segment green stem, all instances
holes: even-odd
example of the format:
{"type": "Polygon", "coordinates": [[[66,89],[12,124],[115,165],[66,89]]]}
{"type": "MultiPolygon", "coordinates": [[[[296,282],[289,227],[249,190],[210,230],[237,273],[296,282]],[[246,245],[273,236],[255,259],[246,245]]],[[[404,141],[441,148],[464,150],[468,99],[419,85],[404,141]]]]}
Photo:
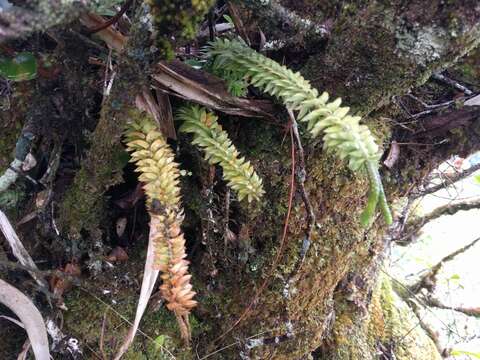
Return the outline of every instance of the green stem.
{"type": "Polygon", "coordinates": [[[378,169],[375,163],[371,162],[366,162],[366,168],[370,184],[369,192],[366,207],[362,213],[360,219],[361,224],[365,227],[369,225],[371,222],[375,213],[376,207],[378,202],[381,211],[386,223],[389,225],[393,222],[391,212],[387,203],[385,194],[378,169]]]}
{"type": "Polygon", "coordinates": [[[378,171],[374,165],[370,161],[365,164],[370,184],[369,189],[367,203],[365,208],[360,216],[360,222],[363,227],[366,227],[370,225],[375,214],[375,212],[381,190],[382,185],[377,175],[378,171]]]}

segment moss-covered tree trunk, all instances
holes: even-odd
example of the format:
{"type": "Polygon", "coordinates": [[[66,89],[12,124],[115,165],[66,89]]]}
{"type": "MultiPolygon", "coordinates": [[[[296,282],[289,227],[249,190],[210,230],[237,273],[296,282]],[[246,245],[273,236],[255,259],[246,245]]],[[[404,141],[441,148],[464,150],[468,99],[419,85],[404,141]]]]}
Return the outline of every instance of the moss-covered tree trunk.
{"type": "MultiPolygon", "coordinates": [[[[359,225],[359,215],[365,203],[367,188],[366,179],[349,171],[344,163],[322,151],[322,145],[304,140],[306,181],[304,190],[315,212],[315,222],[309,235],[305,203],[298,182],[291,194],[292,160],[290,137],[284,128],[260,119],[242,119],[231,117],[223,120],[234,141],[263,177],[266,193],[263,201],[255,206],[226,201],[227,191],[218,174],[202,162],[198,153],[180,136],[178,157],[184,167],[195,174],[182,181],[183,201],[186,217],[184,230],[188,239],[198,306],[193,315],[193,349],[185,349],[182,356],[218,359],[303,359],[313,352],[318,359],[378,359],[381,352],[387,358],[410,359],[440,359],[433,342],[409,320],[408,310],[393,293],[388,278],[379,275],[388,241],[388,230],[380,217],[368,230],[359,225]],[[284,236],[285,220],[289,224],[284,236]]],[[[474,117],[460,123],[433,127],[433,122],[421,119],[409,125],[410,131],[388,119],[396,116],[398,110],[391,105],[393,96],[404,94],[428,80],[432,73],[448,67],[476,46],[480,38],[480,10],[475,1],[412,1],[326,2],[320,6],[314,1],[251,1],[236,4],[248,31],[260,27],[269,36],[285,36],[285,49],[286,59],[320,90],[326,90],[361,114],[387,155],[393,140],[407,144],[423,144],[420,151],[407,145],[400,147],[399,157],[391,169],[381,168],[387,194],[391,203],[422,180],[425,174],[450,155],[468,153],[478,148],[477,132],[479,119],[474,117]],[[331,24],[326,38],[323,32],[310,27],[303,33],[302,26],[309,21],[316,25],[331,24]],[[296,43],[289,32],[293,25],[299,26],[296,43]],[[280,15],[286,17],[281,21],[269,21],[280,15]]],[[[133,99],[125,100],[129,81],[139,74],[123,80],[118,73],[122,102],[111,97],[92,138],[94,143],[75,181],[79,189],[94,189],[96,197],[69,189],[61,208],[65,227],[62,231],[79,241],[101,240],[97,210],[106,202],[105,193],[112,184],[120,181],[121,165],[113,163],[122,128],[107,120],[110,108],[133,103],[133,99]],[[96,225],[87,235],[82,239],[85,222],[96,225]]],[[[99,296],[93,297],[78,290],[66,297],[65,326],[91,347],[97,349],[104,307],[98,300],[102,290],[97,289],[99,296]]],[[[96,278],[100,288],[131,271],[134,279],[141,274],[145,243],[131,244],[131,262],[96,278]]],[[[155,313],[147,313],[143,330],[152,337],[160,335],[178,336],[171,316],[165,310],[155,313]]],[[[115,311],[132,318],[138,284],[133,281],[121,285],[117,293],[115,311]]],[[[129,356],[133,359],[142,358],[141,336],[129,356]]],[[[118,345],[118,333],[113,331],[106,335],[110,345],[118,345]]],[[[111,323],[124,333],[128,325],[112,318],[111,323]]],[[[300,171],[298,150],[295,155],[295,172],[300,171]]],[[[116,120],[124,109],[115,108],[116,120]]]]}
{"type": "MultiPolygon", "coordinates": [[[[290,161],[287,142],[279,132],[252,121],[242,127],[240,138],[266,180],[267,195],[262,210],[253,214],[245,210],[240,233],[256,250],[239,274],[225,263],[214,282],[216,290],[207,290],[214,302],[206,314],[218,316],[212,330],[215,335],[234,329],[216,344],[225,345],[236,339],[247,341],[230,352],[230,357],[238,356],[240,350],[254,358],[299,359],[316,349],[320,359],[377,359],[380,353],[390,359],[389,352],[402,359],[438,359],[439,355],[432,342],[417,327],[405,318],[405,312],[392,295],[387,279],[379,279],[388,233],[380,217],[370,229],[362,229],[357,221],[365,199],[366,185],[364,179],[353,175],[342,163],[324,153],[319,145],[306,144],[306,189],[315,212],[317,224],[306,257],[299,261],[304,245],[307,216],[298,187],[295,194],[287,239],[279,263],[274,263],[275,255],[281,248],[282,223],[287,211],[290,161]],[[269,284],[245,316],[237,322],[267,276],[269,284]],[[257,337],[263,332],[264,344],[257,337]],[[256,335],[253,341],[244,340],[256,335]]],[[[373,1],[366,4],[349,3],[334,24],[326,49],[310,56],[300,71],[320,90],[324,89],[366,116],[365,120],[388,153],[392,139],[404,143],[433,143],[427,120],[414,123],[412,132],[405,134],[386,119],[396,112],[391,103],[393,95],[401,95],[426,81],[433,72],[444,69],[475,47],[478,41],[480,13],[473,11],[474,3],[458,2],[448,4],[438,1],[383,2],[373,1]],[[426,131],[427,136],[417,137],[415,132],[426,131]]],[[[426,146],[420,151],[401,145],[399,158],[392,169],[382,169],[389,199],[394,201],[438,163],[452,154],[469,152],[479,147],[474,130],[479,120],[475,118],[465,125],[441,132],[439,136],[449,140],[442,145],[426,146]]],[[[292,4],[290,8],[305,18],[315,5],[304,2],[292,4]]],[[[209,277],[202,277],[202,283],[208,286],[209,277]]]]}

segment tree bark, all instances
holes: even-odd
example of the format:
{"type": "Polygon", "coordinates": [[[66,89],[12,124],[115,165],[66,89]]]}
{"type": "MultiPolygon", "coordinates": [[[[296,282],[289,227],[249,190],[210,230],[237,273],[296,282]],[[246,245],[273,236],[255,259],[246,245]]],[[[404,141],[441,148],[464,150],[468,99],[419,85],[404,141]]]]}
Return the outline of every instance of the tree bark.
{"type": "MultiPolygon", "coordinates": [[[[183,201],[186,216],[184,230],[189,243],[191,266],[199,305],[192,320],[194,348],[179,351],[178,358],[194,358],[196,350],[201,359],[303,359],[313,352],[317,359],[376,359],[381,352],[385,358],[414,359],[440,359],[434,343],[421,331],[406,317],[407,309],[393,292],[388,277],[380,275],[388,242],[387,229],[380,218],[367,230],[360,226],[359,217],[366,199],[367,181],[363,176],[354,174],[337,158],[324,152],[319,144],[303,140],[305,188],[292,186],[301,158],[294,137],[288,142],[283,125],[255,118],[244,120],[230,116],[224,122],[236,144],[263,177],[266,193],[263,202],[256,207],[232,202],[224,184],[183,138],[179,138],[179,159],[194,174],[182,181],[183,201]],[[309,206],[313,207],[315,223],[309,224],[309,206]]],[[[387,153],[392,139],[401,144],[421,144],[420,150],[410,145],[400,145],[399,158],[391,169],[381,169],[390,203],[421,183],[428,171],[453,154],[470,153],[479,148],[478,136],[479,120],[476,116],[432,132],[428,119],[419,118],[408,132],[399,124],[384,119],[396,111],[387,107],[394,96],[403,95],[428,80],[432,73],[447,68],[477,45],[480,40],[480,10],[474,0],[453,2],[412,0],[406,3],[402,1],[357,3],[349,0],[341,10],[332,2],[322,12],[332,25],[327,38],[311,27],[305,28],[301,51],[308,55],[291,63],[321,91],[326,90],[364,116],[365,121],[387,153]]],[[[96,241],[101,241],[99,213],[105,214],[106,192],[108,187],[121,181],[122,161],[115,162],[121,151],[120,142],[126,109],[134,104],[134,95],[143,89],[152,64],[132,56],[147,50],[123,52],[118,82],[102,110],[89,155],[78,172],[73,186],[60,207],[69,239],[81,240],[86,229],[92,232],[96,241]]],[[[78,290],[66,299],[65,328],[76,329],[86,343],[96,348],[103,316],[98,300],[99,289],[115,287],[112,279],[125,278],[125,282],[115,288],[115,312],[132,316],[143,258],[138,250],[129,263],[97,278],[96,289],[78,290]]],[[[256,18],[259,24],[270,24],[267,33],[277,36],[281,31],[282,21],[267,22],[269,14],[282,14],[299,26],[311,7],[311,2],[274,1],[272,9],[260,1],[249,1],[239,10],[245,19],[256,18]],[[260,13],[251,14],[255,6],[265,6],[260,13]]],[[[143,325],[150,338],[163,335],[178,339],[174,321],[165,310],[147,316],[143,325]]],[[[112,331],[105,336],[113,341],[129,327],[117,318],[111,322],[112,331]]],[[[141,344],[125,357],[134,359],[141,344]]],[[[277,118],[286,125],[287,115],[279,113],[277,118]]],[[[246,26],[247,32],[257,28],[246,26]]]]}

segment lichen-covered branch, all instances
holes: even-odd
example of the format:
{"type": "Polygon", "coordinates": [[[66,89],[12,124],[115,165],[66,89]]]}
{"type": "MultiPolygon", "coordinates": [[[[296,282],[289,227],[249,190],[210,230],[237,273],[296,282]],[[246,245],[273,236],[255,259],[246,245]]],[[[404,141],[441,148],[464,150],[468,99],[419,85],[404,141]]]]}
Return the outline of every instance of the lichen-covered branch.
{"type": "Polygon", "coordinates": [[[15,151],[15,158],[10,165],[0,177],[0,193],[6,191],[17,179],[22,172],[22,166],[27,156],[30,151],[34,137],[35,137],[33,133],[27,130],[22,132],[16,144],[15,151]]]}
{"type": "Polygon", "coordinates": [[[34,1],[30,0],[24,2],[28,6],[15,4],[15,6],[10,6],[5,8],[0,11],[0,43],[6,40],[26,36],[37,31],[46,31],[55,26],[68,23],[74,20],[83,12],[89,10],[94,11],[98,6],[98,1],[80,0],[69,1],[55,0],[44,0],[34,1]]]}
{"type": "MultiPolygon", "coordinates": [[[[330,29],[325,24],[316,22],[319,17],[316,13],[315,20],[303,17],[277,0],[264,1],[260,0],[255,0],[241,1],[233,0],[242,10],[243,16],[250,16],[250,23],[256,23],[268,36],[268,47],[276,48],[280,48],[286,45],[297,47],[305,46],[309,42],[317,42],[321,40],[325,40],[330,34],[330,29]]],[[[252,32],[258,30],[250,24],[252,32]]]]}
{"type": "Polygon", "coordinates": [[[424,301],[426,305],[437,308],[442,309],[449,310],[453,310],[469,316],[480,318],[480,307],[471,307],[453,306],[447,305],[443,303],[439,300],[430,296],[431,297],[424,297],[423,300],[424,301]]]}

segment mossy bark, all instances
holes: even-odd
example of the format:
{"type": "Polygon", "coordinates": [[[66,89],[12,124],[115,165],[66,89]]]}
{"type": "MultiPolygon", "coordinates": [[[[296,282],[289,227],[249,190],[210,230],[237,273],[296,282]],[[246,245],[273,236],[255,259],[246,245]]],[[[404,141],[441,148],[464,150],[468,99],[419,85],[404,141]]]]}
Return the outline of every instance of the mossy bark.
{"type": "MultiPolygon", "coordinates": [[[[255,207],[232,202],[229,212],[231,221],[226,223],[235,235],[225,242],[225,208],[224,204],[225,188],[221,182],[204,180],[212,174],[207,167],[198,163],[199,155],[180,138],[180,159],[185,166],[200,171],[182,183],[186,214],[185,233],[194,251],[191,270],[199,304],[192,317],[194,350],[180,348],[173,317],[164,310],[146,315],[143,329],[150,337],[140,336],[128,358],[138,359],[150,356],[152,340],[165,335],[172,341],[168,349],[176,347],[179,358],[194,358],[196,349],[201,357],[209,354],[216,359],[237,359],[242,355],[257,359],[300,359],[320,347],[318,357],[328,359],[374,359],[379,346],[397,344],[406,309],[397,311],[391,304],[398,304],[385,279],[378,283],[378,267],[384,247],[383,237],[385,228],[380,217],[370,229],[361,229],[358,219],[364,204],[368,185],[366,179],[349,171],[344,163],[322,151],[320,144],[306,142],[306,190],[314,208],[317,221],[305,259],[299,267],[305,237],[306,213],[300,194],[295,191],[285,245],[281,244],[283,223],[287,214],[291,163],[290,149],[283,130],[260,120],[240,121],[224,119],[225,125],[241,150],[264,178],[266,194],[262,203],[255,207]],[[268,284],[246,316],[242,315],[267,277],[268,284]],[[213,190],[220,196],[211,201],[207,194],[213,190]],[[278,262],[273,262],[282,247],[278,262]]],[[[341,11],[324,53],[310,56],[301,72],[320,89],[344,98],[344,102],[363,114],[370,114],[365,120],[386,150],[395,130],[393,122],[384,122],[380,116],[392,110],[380,107],[388,103],[392,96],[405,93],[428,78],[433,71],[449,65],[476,45],[478,41],[480,16],[473,1],[449,2],[431,1],[426,8],[424,1],[412,1],[406,6],[399,1],[385,2],[373,1],[366,4],[359,2],[341,11]]],[[[91,150],[62,205],[62,216],[70,234],[79,237],[82,229],[98,232],[98,216],[103,214],[104,193],[108,186],[119,181],[122,149],[120,143],[124,110],[133,104],[135,89],[129,88],[130,80],[139,74],[118,72],[119,81],[105,105],[93,139],[91,150]]],[[[119,332],[126,332],[129,325],[118,314],[132,319],[146,246],[139,240],[128,263],[101,275],[87,293],[78,290],[66,297],[65,329],[72,331],[91,348],[98,349],[105,302],[115,300],[115,315],[110,316],[105,343],[118,347],[119,332]],[[114,291],[112,298],[102,290],[114,291]]],[[[451,154],[478,149],[478,141],[470,133],[476,121],[443,134],[449,141],[417,153],[403,147],[395,169],[383,172],[388,196],[393,200],[422,178],[424,173],[451,154]]],[[[390,348],[399,359],[417,359],[419,355],[400,344],[390,348]]],[[[430,342],[419,334],[421,348],[437,359],[430,342]]],[[[293,11],[305,4],[295,3],[293,11]]]]}
{"type": "Polygon", "coordinates": [[[442,359],[433,341],[426,335],[418,324],[418,320],[411,313],[411,309],[393,292],[389,277],[383,275],[378,278],[378,285],[375,286],[370,303],[363,313],[359,314],[359,309],[351,303],[340,304],[330,339],[317,353],[317,359],[334,360],[354,359],[363,360],[372,360],[377,359],[381,356],[386,358],[393,357],[400,360],[438,360],[442,359]]]}
{"type": "MultiPolygon", "coordinates": [[[[265,132],[258,124],[250,123],[241,127],[241,138],[266,182],[266,200],[257,214],[243,210],[242,225],[249,228],[250,242],[257,251],[238,274],[225,266],[224,273],[215,279],[215,290],[200,289],[200,312],[207,314],[220,313],[219,320],[209,317],[203,320],[216,324],[213,336],[229,330],[246,307],[265,277],[270,276],[269,287],[264,290],[250,313],[225,337],[215,344],[220,347],[239,338],[244,339],[265,332],[270,336],[289,334],[289,326],[293,328],[287,341],[256,346],[248,351],[252,358],[296,359],[306,355],[324,343],[334,313],[338,311],[344,298],[338,294],[342,280],[358,276],[365,285],[360,296],[368,306],[368,298],[375,283],[376,273],[361,271],[375,265],[375,255],[382,252],[384,227],[380,218],[371,229],[362,229],[357,222],[364,200],[367,187],[364,179],[349,172],[342,163],[322,152],[319,146],[307,143],[307,181],[306,185],[320,228],[315,230],[310,248],[303,264],[293,276],[287,297],[283,290],[297,261],[302,245],[306,216],[300,197],[295,197],[288,235],[288,243],[280,262],[270,269],[275,253],[279,250],[283,217],[285,213],[289,179],[288,147],[282,141],[282,133],[268,141],[261,135],[265,132]],[[275,156],[279,164],[271,161],[275,156]],[[257,270],[251,271],[252,263],[257,270]],[[201,300],[206,296],[210,302],[201,300]]],[[[365,120],[381,143],[388,144],[393,130],[392,124],[383,122],[379,117],[388,110],[382,109],[373,115],[372,111],[388,103],[393,95],[403,94],[427,80],[432,72],[449,66],[478,43],[480,12],[473,16],[469,4],[430,2],[426,9],[423,2],[412,1],[407,5],[374,1],[354,14],[347,12],[338,20],[325,54],[310,57],[302,71],[320,90],[327,89],[334,97],[341,96],[345,102],[364,114],[372,114],[365,120]]],[[[450,141],[448,145],[428,148],[420,154],[402,148],[401,158],[390,174],[385,171],[386,186],[391,200],[403,192],[406,180],[411,185],[417,181],[432,167],[447,156],[467,147],[472,151],[478,147],[467,126],[443,135],[453,139],[463,134],[462,145],[450,141]]],[[[230,358],[248,350],[248,344],[224,351],[224,358],[230,358]]],[[[209,285],[213,280],[204,276],[203,282],[209,285]]],[[[201,271],[194,263],[192,272],[201,271]]],[[[215,346],[209,345],[207,349],[214,350],[215,346]]]]}
{"type": "MultiPolygon", "coordinates": [[[[239,358],[241,354],[257,359],[299,359],[320,347],[333,359],[374,359],[379,344],[395,343],[402,329],[395,327],[404,319],[403,311],[394,310],[388,285],[376,286],[378,256],[384,250],[382,239],[385,229],[380,218],[370,229],[362,229],[357,221],[365,200],[367,181],[361,176],[355,176],[338,159],[324,153],[318,144],[306,144],[307,191],[315,211],[319,227],[314,229],[309,250],[301,267],[297,268],[305,235],[306,214],[299,194],[295,194],[286,243],[278,263],[272,264],[279,249],[283,222],[287,212],[291,158],[283,132],[264,123],[253,120],[239,124],[227,123],[237,134],[236,141],[264,179],[267,193],[262,204],[255,209],[243,204],[234,209],[237,242],[226,246],[217,226],[212,226],[201,241],[199,223],[188,219],[223,209],[219,203],[209,204],[197,182],[187,182],[190,188],[184,188],[187,217],[185,232],[192,242],[203,242],[204,251],[194,257],[192,266],[199,303],[194,315],[200,326],[194,337],[202,356],[230,344],[236,344],[214,354],[215,359],[239,358]],[[247,315],[237,322],[267,276],[269,283],[247,315]],[[346,290],[354,286],[360,292],[356,297],[346,290]],[[247,341],[250,337],[267,339],[264,343],[247,341]],[[368,315],[366,321],[357,307],[363,306],[368,315]],[[273,340],[276,335],[285,340],[277,343],[273,340]]],[[[326,89],[334,96],[342,96],[345,102],[365,115],[390,102],[391,96],[405,93],[428,79],[432,72],[447,66],[474,47],[478,41],[480,13],[471,17],[472,7],[467,4],[440,6],[440,2],[431,2],[428,9],[422,9],[420,2],[413,1],[406,7],[397,2],[387,3],[375,1],[354,11],[351,6],[337,21],[325,54],[311,56],[301,71],[321,90],[326,89]]],[[[384,174],[387,190],[392,200],[402,193],[405,181],[414,182],[439,161],[458,151],[460,147],[451,143],[439,148],[429,149],[420,156],[405,149],[395,170],[384,174]]],[[[392,124],[380,120],[384,108],[365,120],[381,143],[388,144],[393,130],[392,124]]],[[[392,347],[392,352],[401,359],[417,359],[416,351],[407,351],[402,344],[392,347]]],[[[438,359],[427,338],[421,345],[433,359],[438,359]]],[[[471,150],[477,146],[467,134],[462,146],[471,150]]],[[[468,133],[468,128],[446,134],[453,138],[468,133]]],[[[171,330],[158,323],[160,334],[171,330]]]]}

